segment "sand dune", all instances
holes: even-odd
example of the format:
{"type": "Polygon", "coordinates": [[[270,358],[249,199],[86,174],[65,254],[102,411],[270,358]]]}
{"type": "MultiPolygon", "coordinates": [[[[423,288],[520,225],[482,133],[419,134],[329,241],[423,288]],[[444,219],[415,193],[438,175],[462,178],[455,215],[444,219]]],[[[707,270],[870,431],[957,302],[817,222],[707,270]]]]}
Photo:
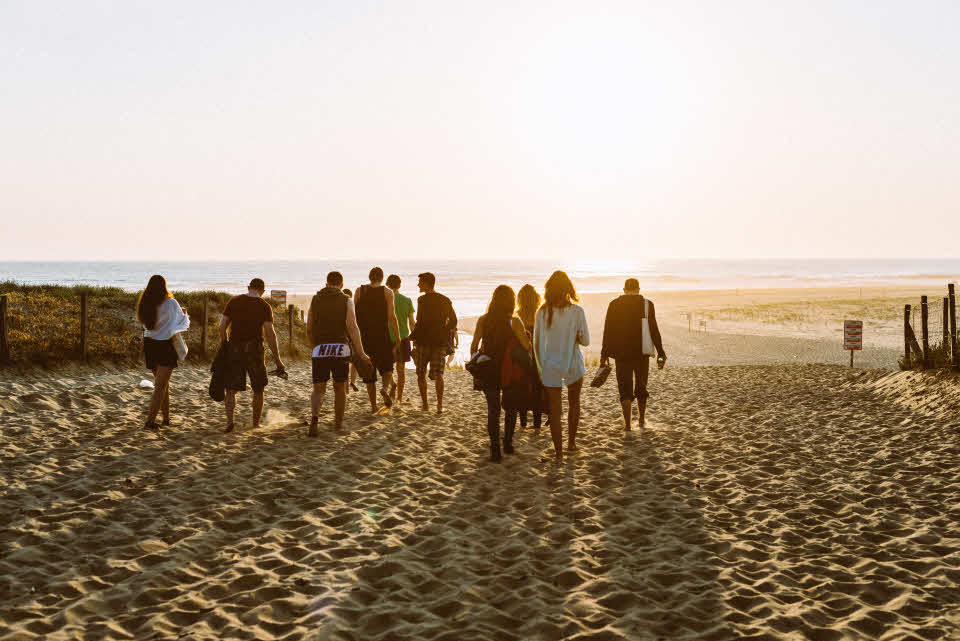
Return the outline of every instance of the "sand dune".
{"type": "MultiPolygon", "coordinates": [[[[558,466],[540,461],[549,437],[521,431],[516,454],[497,466],[485,461],[484,404],[463,372],[450,373],[448,412],[441,418],[410,409],[370,418],[358,394],[351,395],[345,432],[306,440],[308,367],[297,365],[289,381],[270,383],[265,427],[223,435],[221,407],[207,400],[204,370],[184,368],[174,376],[174,427],[156,435],[139,430],[147,393],[136,388],[140,372],[23,376],[0,383],[3,489],[0,495],[0,638],[5,639],[607,639],[957,639],[960,622],[960,420],[892,402],[885,376],[830,366],[673,367],[654,376],[649,431],[623,435],[613,385],[584,393],[583,453],[558,466]]],[[[239,423],[250,422],[244,406],[239,423]]]]}

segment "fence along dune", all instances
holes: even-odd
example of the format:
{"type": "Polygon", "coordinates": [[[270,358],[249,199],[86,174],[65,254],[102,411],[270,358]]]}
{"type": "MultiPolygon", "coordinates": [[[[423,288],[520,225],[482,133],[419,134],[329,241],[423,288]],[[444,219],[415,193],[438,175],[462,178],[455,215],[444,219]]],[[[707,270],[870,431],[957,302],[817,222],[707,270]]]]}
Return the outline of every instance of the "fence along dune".
{"type": "MultiPolygon", "coordinates": [[[[81,308],[81,298],[87,296],[86,357],[91,362],[138,363],[142,355],[142,330],[133,313],[139,292],[130,292],[114,287],[39,285],[24,285],[13,282],[1,282],[0,294],[6,302],[3,323],[6,352],[0,351],[0,360],[15,365],[37,365],[48,366],[83,360],[81,340],[83,334],[81,308]]],[[[220,312],[233,294],[214,291],[174,292],[177,300],[187,311],[193,322],[185,337],[190,353],[188,360],[196,361],[212,356],[211,350],[218,343],[217,328],[220,312]],[[207,305],[206,323],[202,322],[204,315],[204,301],[207,305]],[[200,348],[206,342],[206,350],[200,348]]],[[[305,325],[299,309],[292,314],[270,299],[266,299],[274,308],[278,334],[286,341],[285,352],[295,356],[308,354],[308,348],[303,339],[305,325]]]]}

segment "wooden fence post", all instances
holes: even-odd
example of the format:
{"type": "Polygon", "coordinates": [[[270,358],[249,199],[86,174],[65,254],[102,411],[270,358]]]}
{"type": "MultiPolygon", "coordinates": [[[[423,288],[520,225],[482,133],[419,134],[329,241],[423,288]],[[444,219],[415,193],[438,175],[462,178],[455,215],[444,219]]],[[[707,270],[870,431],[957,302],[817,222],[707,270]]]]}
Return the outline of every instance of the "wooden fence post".
{"type": "Polygon", "coordinates": [[[291,303],[288,308],[288,322],[289,338],[288,345],[289,353],[293,356],[294,350],[294,320],[295,306],[291,303]]]}
{"type": "Polygon", "coordinates": [[[87,358],[88,344],[88,292],[82,292],[80,300],[80,357],[81,361],[86,362],[87,358]]]}
{"type": "Polygon", "coordinates": [[[942,316],[942,344],[946,349],[949,345],[949,297],[943,297],[942,316]]]}
{"type": "Polygon", "coordinates": [[[905,369],[909,370],[912,368],[911,359],[911,341],[910,339],[912,331],[910,326],[911,314],[911,305],[907,304],[904,311],[904,344],[905,350],[904,361],[905,369]]]}
{"type": "Polygon", "coordinates": [[[5,362],[10,360],[10,353],[8,339],[8,323],[7,318],[8,298],[7,294],[0,297],[0,362],[5,362]]]}
{"type": "Polygon", "coordinates": [[[923,369],[930,367],[929,354],[929,338],[928,315],[928,297],[924,295],[921,298],[922,345],[923,369]]]}
{"type": "Polygon", "coordinates": [[[206,355],[207,330],[208,318],[208,300],[205,296],[202,302],[201,325],[200,352],[202,356],[206,355]]]}
{"type": "Polygon", "coordinates": [[[960,370],[960,354],[958,354],[957,345],[956,310],[955,285],[952,283],[948,285],[949,299],[949,317],[950,349],[952,365],[954,371],[960,370]]]}

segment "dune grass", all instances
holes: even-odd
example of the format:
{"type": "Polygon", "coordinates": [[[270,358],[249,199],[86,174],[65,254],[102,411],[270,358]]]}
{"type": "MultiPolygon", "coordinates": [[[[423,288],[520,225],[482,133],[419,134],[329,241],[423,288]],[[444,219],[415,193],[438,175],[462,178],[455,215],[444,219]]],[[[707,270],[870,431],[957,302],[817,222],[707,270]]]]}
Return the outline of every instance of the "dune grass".
{"type": "MultiPolygon", "coordinates": [[[[78,360],[80,344],[80,294],[88,293],[88,362],[113,362],[126,365],[142,361],[142,329],[135,316],[135,307],[139,293],[126,291],[115,287],[28,285],[8,281],[0,283],[0,294],[8,297],[8,336],[12,364],[50,366],[78,360]]],[[[186,361],[203,362],[212,358],[219,346],[218,325],[221,312],[232,295],[224,292],[201,291],[197,292],[174,292],[174,296],[191,317],[191,328],[184,336],[190,351],[186,361]],[[204,358],[200,352],[203,300],[208,300],[207,339],[207,354],[204,358]]],[[[292,355],[289,344],[289,320],[287,312],[277,302],[267,298],[275,313],[275,325],[284,359],[302,357],[310,353],[304,341],[304,325],[297,310],[294,321],[294,347],[292,355]]]]}
{"type": "Polygon", "coordinates": [[[794,301],[788,302],[746,305],[737,307],[729,307],[704,311],[703,315],[710,320],[731,321],[741,321],[776,324],[803,323],[837,323],[849,318],[855,318],[867,321],[887,322],[901,320],[905,303],[919,306],[919,300],[915,297],[877,297],[860,299],[847,299],[801,302],[794,301]]]}

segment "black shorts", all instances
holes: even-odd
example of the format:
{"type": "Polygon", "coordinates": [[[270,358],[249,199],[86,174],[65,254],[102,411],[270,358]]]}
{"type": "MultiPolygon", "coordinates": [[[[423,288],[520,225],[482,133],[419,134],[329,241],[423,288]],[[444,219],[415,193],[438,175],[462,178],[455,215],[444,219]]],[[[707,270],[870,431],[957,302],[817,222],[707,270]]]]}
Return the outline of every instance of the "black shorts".
{"type": "Polygon", "coordinates": [[[261,392],[267,385],[267,373],[264,361],[264,345],[259,341],[254,340],[237,343],[229,342],[226,360],[225,388],[229,390],[238,391],[245,391],[248,374],[253,392],[261,392]]]}
{"type": "Polygon", "coordinates": [[[401,340],[400,347],[400,362],[407,363],[411,361],[412,357],[412,344],[410,338],[405,338],[401,340]]]}
{"type": "Polygon", "coordinates": [[[373,366],[370,372],[370,378],[363,378],[364,384],[374,384],[377,380],[377,372],[381,377],[393,372],[395,361],[393,355],[392,346],[385,345],[381,345],[374,352],[368,349],[367,353],[373,366]]]}
{"type": "Polygon", "coordinates": [[[650,357],[645,356],[634,359],[616,359],[616,375],[621,402],[639,400],[641,403],[645,403],[649,395],[647,387],[649,374],[650,357]]]}
{"type": "Polygon", "coordinates": [[[349,358],[323,357],[319,358],[312,358],[312,379],[313,383],[328,382],[332,376],[334,383],[346,383],[349,376],[349,368],[350,362],[349,358]]]}
{"type": "Polygon", "coordinates": [[[153,370],[159,366],[163,366],[171,368],[177,368],[178,364],[178,358],[171,339],[163,340],[157,340],[144,337],[144,352],[147,370],[153,370]]]}

